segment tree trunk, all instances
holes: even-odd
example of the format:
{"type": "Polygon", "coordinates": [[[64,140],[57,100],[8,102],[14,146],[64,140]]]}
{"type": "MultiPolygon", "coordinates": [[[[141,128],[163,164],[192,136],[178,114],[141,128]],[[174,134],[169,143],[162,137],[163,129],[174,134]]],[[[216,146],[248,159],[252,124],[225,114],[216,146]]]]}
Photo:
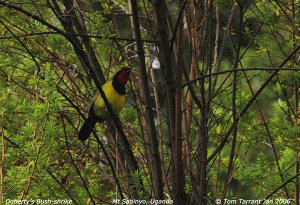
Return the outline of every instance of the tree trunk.
{"type": "Polygon", "coordinates": [[[131,5],[132,9],[132,21],[134,32],[134,36],[136,40],[136,47],[139,59],[140,65],[138,82],[139,80],[141,98],[145,106],[145,110],[144,110],[146,130],[148,130],[148,133],[146,133],[148,140],[150,144],[150,159],[151,167],[152,183],[154,191],[154,195],[155,199],[163,199],[163,185],[162,178],[161,161],[159,153],[158,144],[158,140],[156,135],[156,131],[154,121],[154,117],[150,99],[150,92],[147,75],[146,68],[143,44],[141,37],[139,21],[138,12],[138,8],[136,0],[130,0],[131,5]]]}

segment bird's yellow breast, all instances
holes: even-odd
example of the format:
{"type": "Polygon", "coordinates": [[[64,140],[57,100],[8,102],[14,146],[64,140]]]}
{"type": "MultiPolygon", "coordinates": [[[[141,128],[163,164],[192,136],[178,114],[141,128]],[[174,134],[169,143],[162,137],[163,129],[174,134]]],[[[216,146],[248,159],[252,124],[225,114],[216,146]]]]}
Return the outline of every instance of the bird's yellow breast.
{"type": "MultiPolygon", "coordinates": [[[[125,95],[120,95],[115,89],[112,84],[112,81],[108,81],[110,82],[105,83],[102,87],[103,90],[107,99],[111,106],[114,113],[117,114],[121,111],[124,106],[125,102],[125,95]]],[[[93,110],[97,117],[104,119],[108,118],[111,115],[106,107],[104,102],[101,96],[99,95],[95,101],[94,105],[93,106],[93,110]]]]}

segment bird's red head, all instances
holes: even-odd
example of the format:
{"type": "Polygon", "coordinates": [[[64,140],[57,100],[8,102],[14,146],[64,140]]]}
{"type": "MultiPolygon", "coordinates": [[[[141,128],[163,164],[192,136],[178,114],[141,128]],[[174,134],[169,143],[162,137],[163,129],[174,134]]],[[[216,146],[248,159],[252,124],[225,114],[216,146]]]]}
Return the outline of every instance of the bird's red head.
{"type": "Polygon", "coordinates": [[[123,66],[116,74],[116,79],[120,85],[125,86],[129,79],[131,71],[131,67],[125,66],[123,66]]]}

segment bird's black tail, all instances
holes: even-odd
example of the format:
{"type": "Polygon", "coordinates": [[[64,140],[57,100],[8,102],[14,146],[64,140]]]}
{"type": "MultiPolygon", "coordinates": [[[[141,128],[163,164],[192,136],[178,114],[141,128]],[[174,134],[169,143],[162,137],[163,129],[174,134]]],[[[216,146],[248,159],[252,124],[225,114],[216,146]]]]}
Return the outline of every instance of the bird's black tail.
{"type": "Polygon", "coordinates": [[[82,141],[88,140],[87,139],[90,135],[93,129],[94,128],[97,121],[96,119],[90,116],[89,116],[84,123],[79,132],[78,138],[82,141]]]}

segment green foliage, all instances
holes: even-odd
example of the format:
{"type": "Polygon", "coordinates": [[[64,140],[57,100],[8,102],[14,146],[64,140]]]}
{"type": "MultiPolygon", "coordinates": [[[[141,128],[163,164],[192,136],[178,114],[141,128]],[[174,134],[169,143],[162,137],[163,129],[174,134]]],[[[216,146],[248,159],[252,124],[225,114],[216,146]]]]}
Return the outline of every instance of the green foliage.
{"type": "MultiPolygon", "coordinates": [[[[75,1],[73,6],[76,16],[68,16],[72,13],[64,9],[62,1],[58,3],[63,15],[58,15],[44,2],[22,2],[13,4],[38,16],[64,32],[66,28],[57,17],[73,19],[66,25],[72,27],[75,32],[65,33],[69,39],[35,19],[7,7],[1,7],[1,20],[7,27],[0,23],[0,132],[4,137],[4,161],[2,165],[4,170],[3,198],[17,199],[26,198],[60,199],[74,197],[78,204],[92,204],[88,191],[93,195],[97,204],[110,204],[115,198],[120,196],[113,173],[115,172],[125,197],[129,198],[133,196],[147,200],[153,198],[153,169],[151,162],[155,156],[150,145],[149,127],[146,123],[145,107],[141,94],[141,86],[137,83],[139,66],[130,24],[130,14],[128,2],[118,1],[75,1]],[[107,80],[117,66],[126,64],[135,65],[125,108],[119,115],[126,136],[140,170],[131,172],[120,139],[110,121],[96,126],[97,134],[111,162],[93,136],[84,144],[77,140],[78,130],[83,121],[78,111],[86,117],[93,93],[99,92],[91,81],[90,68],[97,60],[99,64],[107,80]],[[75,28],[75,17],[85,29],[75,28]],[[79,42],[80,51],[73,48],[75,42],[79,42]],[[20,37],[15,39],[11,32],[20,37]]],[[[190,198],[198,195],[201,170],[207,174],[207,197],[213,199],[223,195],[232,150],[232,139],[236,137],[236,143],[227,198],[263,198],[290,177],[295,176],[295,163],[300,146],[299,111],[295,89],[299,84],[299,72],[281,71],[277,75],[251,104],[246,113],[241,113],[257,91],[269,78],[272,72],[260,69],[277,68],[299,43],[299,15],[292,16],[290,2],[279,1],[280,7],[277,2],[260,0],[246,2],[238,1],[201,1],[201,10],[193,11],[196,2],[189,1],[183,13],[184,27],[183,31],[185,64],[184,83],[189,81],[188,77],[192,67],[196,67],[194,74],[198,81],[191,84],[196,98],[203,104],[199,107],[191,96],[188,106],[189,88],[182,89],[182,106],[172,108],[182,114],[182,136],[183,171],[185,179],[184,190],[190,198]],[[199,154],[207,153],[208,159],[224,141],[224,146],[215,158],[209,162],[204,171],[199,169],[203,163],[199,154]],[[234,122],[233,113],[233,95],[234,91],[238,124],[236,136],[230,130],[234,122]],[[228,19],[233,5],[237,6],[231,24],[227,30],[228,19]],[[198,56],[195,65],[190,62],[195,49],[198,56]],[[207,150],[201,150],[204,137],[208,139],[207,150]],[[239,70],[235,80],[231,70],[237,66],[239,70]],[[196,48],[192,48],[192,37],[199,41],[196,48]],[[239,19],[240,8],[245,9],[241,23],[239,19]],[[222,50],[220,70],[216,67],[222,50]],[[216,24],[221,29],[216,36],[216,24]],[[238,89],[233,90],[234,79],[238,89]]],[[[171,86],[162,70],[155,83],[149,73],[150,96],[160,154],[165,197],[173,198],[174,160],[174,136],[169,135],[168,101],[164,86],[171,86]],[[162,99],[156,99],[155,90],[162,99]]],[[[161,42],[157,43],[158,51],[154,49],[154,41],[159,41],[159,31],[154,22],[155,15],[151,1],[138,1],[142,39],[152,41],[144,44],[146,58],[159,58],[162,68],[169,72],[173,68],[166,68],[162,59],[157,53],[162,51],[161,42]]],[[[178,5],[172,1],[165,1],[170,11],[166,14],[173,24],[177,21],[178,5]]],[[[299,67],[298,53],[284,66],[288,68],[299,67]]],[[[295,191],[295,184],[290,183],[285,186],[290,194],[295,191]]],[[[294,14],[299,14],[299,0],[295,0],[294,14]]],[[[274,196],[284,197],[283,191],[279,190],[274,196]]],[[[175,57],[177,53],[177,38],[173,48],[175,57]]],[[[146,61],[147,70],[151,68],[151,61],[146,61]]],[[[169,41],[174,33],[170,27],[169,41]]],[[[174,56],[174,71],[178,65],[174,56]]],[[[176,94],[173,84],[170,89],[176,94]]]]}

